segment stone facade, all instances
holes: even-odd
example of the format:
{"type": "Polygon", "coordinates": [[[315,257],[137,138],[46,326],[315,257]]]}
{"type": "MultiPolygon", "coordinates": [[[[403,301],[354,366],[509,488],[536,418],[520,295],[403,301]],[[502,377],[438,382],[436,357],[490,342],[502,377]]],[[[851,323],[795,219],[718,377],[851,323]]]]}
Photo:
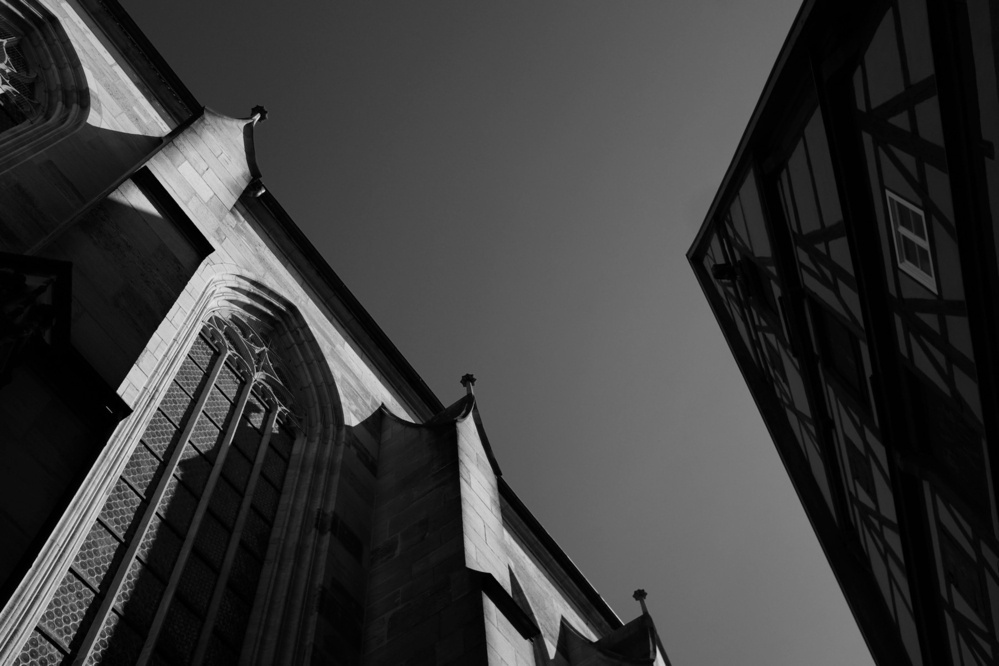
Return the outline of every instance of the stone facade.
{"type": "Polygon", "coordinates": [[[263,186],[253,150],[253,129],[267,114],[260,108],[244,119],[227,118],[200,106],[113,0],[11,0],[0,5],[0,30],[8,58],[0,76],[7,125],[0,125],[0,450],[0,535],[0,662],[24,664],[142,663],[507,664],[666,664],[666,658],[647,613],[623,625],[513,493],[501,475],[470,392],[448,408],[439,402],[263,186]]]}

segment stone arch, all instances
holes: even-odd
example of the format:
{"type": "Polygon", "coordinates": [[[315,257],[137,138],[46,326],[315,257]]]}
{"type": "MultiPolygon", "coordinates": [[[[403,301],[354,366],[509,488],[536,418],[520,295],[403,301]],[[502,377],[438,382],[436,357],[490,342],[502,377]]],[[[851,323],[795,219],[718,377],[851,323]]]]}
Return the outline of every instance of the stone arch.
{"type": "MultiPolygon", "coordinates": [[[[308,591],[314,587],[320,549],[311,518],[331,494],[328,484],[338,460],[337,444],[342,444],[343,414],[331,370],[313,333],[296,307],[260,283],[229,273],[215,275],[179,325],[177,334],[158,362],[131,417],[119,425],[22,583],[0,617],[0,661],[5,662],[27,649],[39,635],[33,629],[47,612],[47,606],[68,574],[98,514],[121,476],[182,364],[208,323],[215,323],[212,335],[225,345],[225,327],[230,323],[252,339],[235,345],[249,372],[294,404],[298,413],[298,433],[295,438],[267,552],[246,633],[242,659],[253,659],[262,647],[257,644],[263,628],[296,622],[308,599],[308,591]],[[267,357],[271,352],[285,363],[267,357]],[[287,389],[277,388],[283,380],[287,389]]],[[[81,657],[94,644],[96,623],[72,640],[81,657]]]]}
{"type": "MultiPolygon", "coordinates": [[[[36,0],[0,0],[0,39],[7,40],[7,75],[0,73],[0,80],[14,80],[0,95],[9,104],[17,104],[24,116],[24,121],[0,133],[0,173],[8,170],[47,146],[68,136],[85,123],[89,112],[90,98],[85,72],[69,37],[56,17],[36,0]],[[11,67],[28,71],[10,72],[11,67]]],[[[0,51],[0,60],[5,60],[5,53],[0,51]]]]}
{"type": "Polygon", "coordinates": [[[343,446],[344,420],[340,398],[330,367],[303,317],[295,306],[262,284],[242,277],[226,276],[218,279],[227,284],[210,306],[213,311],[241,320],[275,344],[279,363],[271,363],[275,376],[294,390],[294,396],[302,416],[300,436],[294,447],[293,460],[279,510],[274,539],[280,545],[273,553],[273,559],[265,564],[263,576],[267,584],[258,594],[241,659],[248,663],[267,663],[298,652],[305,637],[300,628],[308,624],[305,617],[322,575],[324,541],[314,528],[317,513],[328,509],[333,497],[332,484],[343,446]]]}

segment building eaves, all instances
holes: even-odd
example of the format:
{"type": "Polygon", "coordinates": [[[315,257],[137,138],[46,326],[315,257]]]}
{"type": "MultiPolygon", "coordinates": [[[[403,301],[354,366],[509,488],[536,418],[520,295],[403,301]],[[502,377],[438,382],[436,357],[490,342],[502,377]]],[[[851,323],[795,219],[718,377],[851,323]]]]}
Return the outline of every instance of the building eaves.
{"type": "Polygon", "coordinates": [[[568,577],[612,629],[617,629],[624,625],[622,621],[556,542],[515,493],[502,476],[497,481],[500,495],[509,507],[529,530],[568,577]]]}
{"type": "Polygon", "coordinates": [[[791,63],[798,59],[793,59],[791,54],[806,48],[801,37],[816,5],[816,0],[805,0],[799,10],[787,35],[757,103],[703,222],[687,254],[688,260],[692,261],[703,240],[718,209],[729,196],[731,190],[740,184],[733,181],[741,172],[750,152],[751,143],[757,138],[762,119],[771,110],[779,84],[786,84],[786,71],[791,63]]]}
{"type": "Polygon", "coordinates": [[[79,4],[86,10],[98,29],[97,36],[108,40],[125,60],[123,69],[139,89],[144,91],[150,100],[165,116],[173,119],[174,123],[179,125],[193,116],[201,113],[202,106],[117,0],[79,0],[79,4]]]}
{"type": "MultiPolygon", "coordinates": [[[[378,370],[417,412],[422,420],[428,420],[442,411],[445,407],[422,378],[360,303],[326,260],[271,193],[265,189],[259,197],[244,196],[242,200],[251,211],[259,204],[266,212],[266,217],[277,224],[283,238],[292,244],[292,252],[284,252],[288,260],[306,263],[309,269],[300,271],[303,276],[316,275],[337,299],[335,303],[327,302],[357,344],[378,370]]],[[[282,239],[272,236],[272,240],[281,244],[282,239]]],[[[264,222],[263,216],[257,215],[257,219],[264,222]]]]}

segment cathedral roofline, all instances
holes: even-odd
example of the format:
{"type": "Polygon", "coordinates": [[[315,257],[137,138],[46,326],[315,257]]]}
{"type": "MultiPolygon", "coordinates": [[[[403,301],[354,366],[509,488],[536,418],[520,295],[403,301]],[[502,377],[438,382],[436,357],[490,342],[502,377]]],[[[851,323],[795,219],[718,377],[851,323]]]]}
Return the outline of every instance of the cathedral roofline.
{"type": "MultiPolygon", "coordinates": [[[[328,304],[357,343],[420,418],[427,420],[443,409],[443,404],[373,319],[271,193],[259,185],[260,171],[256,162],[252,125],[267,115],[261,107],[256,107],[251,118],[233,118],[204,107],[182,81],[117,0],[81,0],[81,5],[100,27],[99,36],[106,39],[123,58],[127,75],[167,118],[177,124],[153,150],[154,154],[173,141],[175,137],[199,120],[208,117],[219,123],[236,123],[243,136],[249,172],[253,179],[243,200],[251,210],[258,210],[251,202],[258,201],[290,242],[293,251],[287,254],[305,274],[316,272],[339,302],[328,304]]],[[[107,191],[112,191],[133,174],[128,172],[107,191]]],[[[261,222],[266,221],[260,216],[254,216],[261,222]]]]}
{"type": "Polygon", "coordinates": [[[497,481],[500,495],[511,509],[551,555],[554,559],[612,629],[619,629],[624,623],[579,569],[512,489],[503,477],[499,477],[497,481]]]}
{"type": "Polygon", "coordinates": [[[410,423],[394,414],[383,404],[380,408],[382,412],[393,419],[413,427],[439,428],[454,425],[469,418],[473,418],[482,445],[497,481],[500,496],[566,575],[598,612],[601,618],[614,630],[625,626],[620,618],[524,503],[505,480],[494,455],[479,413],[476,397],[473,393],[468,393],[423,423],[410,423]]]}
{"type": "MultiPolygon", "coordinates": [[[[426,421],[442,411],[445,406],[375,321],[270,191],[265,189],[259,196],[244,196],[241,200],[257,221],[263,223],[271,219],[291,247],[284,246],[287,259],[302,271],[303,277],[313,274],[328,290],[333,299],[324,299],[344,327],[365,354],[421,418],[426,421]]],[[[273,235],[272,240],[281,244],[281,239],[273,235]]],[[[322,294],[324,290],[318,287],[316,291],[322,294]]]]}
{"type": "Polygon", "coordinates": [[[101,29],[94,34],[112,42],[124,60],[123,69],[132,81],[143,91],[149,94],[151,100],[165,116],[171,118],[178,125],[201,113],[202,106],[192,92],[182,81],[117,0],[78,0],[80,4],[101,29]],[[149,84],[157,81],[157,85],[149,84]]]}
{"type": "Polygon", "coordinates": [[[502,477],[502,472],[494,455],[481,419],[474,393],[468,393],[428,421],[428,424],[442,423],[447,420],[462,421],[468,418],[472,417],[494,474],[498,477],[502,477]]]}

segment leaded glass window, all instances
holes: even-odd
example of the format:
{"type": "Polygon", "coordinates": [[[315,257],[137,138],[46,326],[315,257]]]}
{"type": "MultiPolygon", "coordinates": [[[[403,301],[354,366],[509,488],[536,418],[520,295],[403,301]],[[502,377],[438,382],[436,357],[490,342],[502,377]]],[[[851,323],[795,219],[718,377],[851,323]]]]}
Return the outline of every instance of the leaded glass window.
{"type": "Polygon", "coordinates": [[[17,660],[18,664],[70,663],[76,659],[89,664],[194,663],[235,663],[242,645],[276,519],[296,431],[291,392],[279,381],[276,361],[266,343],[245,323],[214,316],[201,331],[169,384],[71,566],[17,660]]]}

